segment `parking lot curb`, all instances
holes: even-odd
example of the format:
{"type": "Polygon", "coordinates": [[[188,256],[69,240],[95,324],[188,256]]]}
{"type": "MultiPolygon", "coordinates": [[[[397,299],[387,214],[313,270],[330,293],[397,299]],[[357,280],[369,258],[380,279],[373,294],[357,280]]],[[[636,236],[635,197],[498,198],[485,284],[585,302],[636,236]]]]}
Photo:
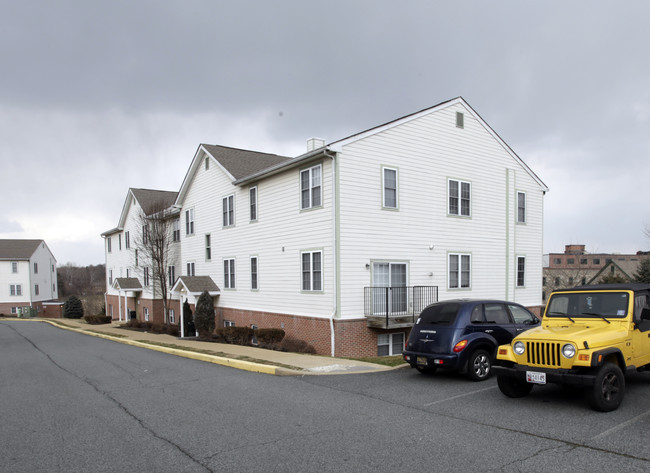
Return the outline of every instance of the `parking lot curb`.
{"type": "Polygon", "coordinates": [[[300,374],[300,371],[291,370],[264,364],[205,354],[189,351],[155,345],[99,333],[62,325],[56,323],[48,320],[40,320],[56,327],[67,330],[83,334],[105,339],[124,344],[152,350],[177,356],[211,363],[247,371],[273,375],[292,375],[300,374]]]}

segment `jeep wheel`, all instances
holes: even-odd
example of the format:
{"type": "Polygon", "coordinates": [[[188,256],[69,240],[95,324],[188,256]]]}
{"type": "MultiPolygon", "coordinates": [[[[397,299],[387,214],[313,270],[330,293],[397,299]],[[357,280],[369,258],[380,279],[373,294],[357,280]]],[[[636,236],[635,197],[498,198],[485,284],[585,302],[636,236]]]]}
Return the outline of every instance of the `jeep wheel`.
{"type": "Polygon", "coordinates": [[[417,371],[423,374],[432,374],[436,372],[437,368],[436,366],[430,366],[432,367],[426,366],[427,367],[421,366],[417,366],[416,364],[415,369],[416,367],[417,371]]]}
{"type": "Polygon", "coordinates": [[[587,390],[587,399],[593,409],[604,412],[612,411],[618,408],[622,401],[625,389],[625,381],[624,376],[620,368],[616,365],[612,363],[607,363],[601,367],[597,373],[594,386],[587,390]]]}
{"type": "Polygon", "coordinates": [[[531,391],[534,385],[525,381],[513,378],[501,376],[497,376],[497,383],[502,393],[507,396],[511,398],[518,398],[527,396],[531,391]]]}
{"type": "Polygon", "coordinates": [[[479,348],[471,354],[468,363],[468,374],[469,378],[475,381],[482,381],[488,378],[491,373],[491,358],[488,352],[479,348]]]}

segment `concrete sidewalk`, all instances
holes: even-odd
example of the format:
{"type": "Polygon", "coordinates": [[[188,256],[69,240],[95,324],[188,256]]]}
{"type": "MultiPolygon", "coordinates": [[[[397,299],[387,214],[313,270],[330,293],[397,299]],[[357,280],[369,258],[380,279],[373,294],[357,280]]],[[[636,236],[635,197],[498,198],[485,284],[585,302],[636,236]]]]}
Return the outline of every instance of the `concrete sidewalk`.
{"type": "Polygon", "coordinates": [[[63,329],[74,331],[111,340],[117,342],[154,350],[175,355],[250,371],[276,375],[295,375],[293,376],[375,372],[391,370],[395,368],[377,364],[339,358],[276,351],[253,347],[201,341],[187,338],[183,339],[165,334],[157,334],[128,330],[120,327],[124,322],[99,325],[91,325],[80,319],[46,319],[42,318],[24,319],[5,318],[0,320],[18,320],[46,322],[63,329]]]}

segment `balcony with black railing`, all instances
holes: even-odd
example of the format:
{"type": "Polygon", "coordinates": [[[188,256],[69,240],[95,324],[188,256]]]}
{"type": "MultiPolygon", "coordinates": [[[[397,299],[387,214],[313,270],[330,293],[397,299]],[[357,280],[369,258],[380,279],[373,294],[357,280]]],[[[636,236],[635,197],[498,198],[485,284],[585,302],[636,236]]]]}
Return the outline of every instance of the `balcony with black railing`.
{"type": "Polygon", "coordinates": [[[417,317],[426,306],[437,301],[438,297],[438,286],[413,286],[409,287],[364,287],[364,314],[367,319],[367,327],[387,329],[413,326],[417,317]]]}

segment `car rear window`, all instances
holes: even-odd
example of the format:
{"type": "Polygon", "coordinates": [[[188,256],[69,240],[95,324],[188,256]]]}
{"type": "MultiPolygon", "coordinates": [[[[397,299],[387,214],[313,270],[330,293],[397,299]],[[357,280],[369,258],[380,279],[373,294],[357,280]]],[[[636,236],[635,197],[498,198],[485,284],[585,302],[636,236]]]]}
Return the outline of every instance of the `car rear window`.
{"type": "Polygon", "coordinates": [[[449,303],[445,304],[438,304],[430,306],[424,309],[419,318],[417,324],[428,324],[451,325],[455,322],[461,304],[455,303],[449,303]]]}

